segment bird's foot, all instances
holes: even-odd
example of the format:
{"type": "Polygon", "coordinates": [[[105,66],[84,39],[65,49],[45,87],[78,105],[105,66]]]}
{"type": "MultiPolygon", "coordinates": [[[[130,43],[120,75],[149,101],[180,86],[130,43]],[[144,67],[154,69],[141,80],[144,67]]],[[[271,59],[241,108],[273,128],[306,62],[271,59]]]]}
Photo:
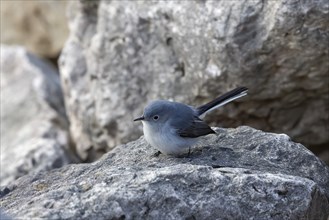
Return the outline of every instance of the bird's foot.
{"type": "Polygon", "coordinates": [[[159,151],[156,152],[156,154],[155,152],[153,156],[155,157],[159,157],[160,154],[163,154],[159,151]]]}
{"type": "Polygon", "coordinates": [[[191,155],[191,148],[189,146],[189,151],[188,152],[187,157],[188,159],[191,155]]]}

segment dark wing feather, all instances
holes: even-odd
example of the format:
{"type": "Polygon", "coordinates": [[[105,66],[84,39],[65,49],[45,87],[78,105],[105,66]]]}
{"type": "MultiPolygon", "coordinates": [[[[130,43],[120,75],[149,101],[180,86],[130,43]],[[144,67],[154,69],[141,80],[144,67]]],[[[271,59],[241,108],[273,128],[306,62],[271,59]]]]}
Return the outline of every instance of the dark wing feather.
{"type": "Polygon", "coordinates": [[[189,125],[184,128],[178,130],[177,133],[182,137],[197,138],[195,137],[203,136],[209,134],[216,133],[215,131],[211,129],[208,125],[199,118],[197,117],[195,117],[193,121],[189,125]]]}

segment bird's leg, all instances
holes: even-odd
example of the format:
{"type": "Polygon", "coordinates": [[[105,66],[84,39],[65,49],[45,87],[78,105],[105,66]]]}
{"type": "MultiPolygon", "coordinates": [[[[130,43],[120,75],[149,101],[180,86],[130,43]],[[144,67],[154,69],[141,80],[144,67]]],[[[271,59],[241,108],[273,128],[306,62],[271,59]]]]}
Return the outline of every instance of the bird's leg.
{"type": "Polygon", "coordinates": [[[158,151],[153,155],[156,157],[157,157],[161,154],[163,154],[159,151],[158,151]]]}
{"type": "Polygon", "coordinates": [[[189,151],[188,152],[187,157],[190,157],[191,153],[191,147],[189,147],[189,151]]]}

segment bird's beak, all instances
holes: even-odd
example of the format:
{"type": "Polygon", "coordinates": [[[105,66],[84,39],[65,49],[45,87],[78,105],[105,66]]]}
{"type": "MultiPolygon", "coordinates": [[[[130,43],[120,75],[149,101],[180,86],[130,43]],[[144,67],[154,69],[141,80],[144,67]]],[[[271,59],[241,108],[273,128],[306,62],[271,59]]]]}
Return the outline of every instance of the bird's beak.
{"type": "Polygon", "coordinates": [[[134,121],[138,121],[146,119],[143,117],[145,116],[140,116],[142,117],[139,117],[133,120],[134,121]]]}

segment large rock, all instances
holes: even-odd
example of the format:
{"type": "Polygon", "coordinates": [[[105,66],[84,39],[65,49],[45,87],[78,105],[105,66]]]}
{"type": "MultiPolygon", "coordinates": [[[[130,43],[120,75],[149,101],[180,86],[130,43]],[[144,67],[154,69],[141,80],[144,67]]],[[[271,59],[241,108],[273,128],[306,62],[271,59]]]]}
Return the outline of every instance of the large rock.
{"type": "Polygon", "coordinates": [[[58,72],[51,65],[27,52],[24,48],[1,45],[1,57],[0,61],[1,69],[1,163],[0,184],[5,185],[19,177],[28,173],[41,171],[56,168],[72,162],[71,154],[69,146],[68,122],[66,117],[63,99],[58,72]]]}
{"type": "Polygon", "coordinates": [[[12,218],[11,218],[4,213],[3,213],[1,209],[0,210],[0,219],[3,220],[12,220],[12,218]]]}
{"type": "Polygon", "coordinates": [[[303,219],[326,220],[329,214],[329,168],[301,144],[294,143],[285,135],[266,133],[247,127],[240,127],[236,129],[216,129],[218,135],[209,135],[203,139],[201,146],[194,148],[190,157],[186,158],[176,158],[164,155],[155,156],[156,150],[146,144],[144,138],[127,144],[119,146],[98,161],[91,164],[69,165],[62,168],[38,175],[31,175],[20,178],[11,186],[2,191],[1,203],[4,210],[15,218],[76,219],[247,219],[303,219]]]}
{"type": "Polygon", "coordinates": [[[104,1],[77,1],[70,7],[70,35],[60,59],[60,67],[68,114],[71,124],[71,132],[81,158],[92,160],[116,145],[139,137],[142,129],[131,122],[133,118],[140,115],[144,106],[152,99],[170,99],[196,105],[206,102],[226,91],[240,85],[250,88],[249,96],[209,115],[206,120],[217,126],[236,126],[240,124],[250,125],[264,130],[286,133],[296,141],[309,146],[316,146],[321,150],[329,144],[328,127],[329,120],[327,104],[329,100],[328,77],[328,30],[327,19],[329,7],[327,0],[317,1],[279,0],[275,1],[175,1],[104,1]]]}
{"type": "Polygon", "coordinates": [[[55,58],[59,55],[69,34],[68,31],[66,11],[68,0],[63,0],[59,1],[55,0],[37,1],[16,0],[14,1],[1,1],[1,15],[0,19],[1,23],[1,43],[5,44],[22,45],[32,52],[44,57],[55,58]]]}

